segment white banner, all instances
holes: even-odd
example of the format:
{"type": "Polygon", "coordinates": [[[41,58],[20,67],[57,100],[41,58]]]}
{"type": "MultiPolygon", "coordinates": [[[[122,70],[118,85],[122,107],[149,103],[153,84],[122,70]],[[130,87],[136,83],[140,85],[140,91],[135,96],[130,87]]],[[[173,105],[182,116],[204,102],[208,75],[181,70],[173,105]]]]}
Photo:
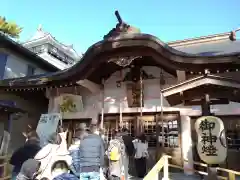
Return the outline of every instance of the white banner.
{"type": "Polygon", "coordinates": [[[49,138],[53,133],[57,131],[58,125],[60,120],[61,121],[62,119],[61,114],[57,113],[53,113],[51,114],[42,114],[38,123],[38,125],[36,131],[40,139],[41,144],[44,145],[49,138]]]}

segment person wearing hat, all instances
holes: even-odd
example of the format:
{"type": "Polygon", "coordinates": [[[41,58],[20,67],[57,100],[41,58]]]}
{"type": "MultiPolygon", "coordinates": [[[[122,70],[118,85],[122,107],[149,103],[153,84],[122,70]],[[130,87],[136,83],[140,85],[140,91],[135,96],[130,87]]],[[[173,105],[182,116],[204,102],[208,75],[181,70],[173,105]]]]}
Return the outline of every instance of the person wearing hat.
{"type": "Polygon", "coordinates": [[[70,169],[66,161],[62,160],[58,160],[60,161],[57,161],[53,164],[51,169],[52,175],[53,180],[78,180],[78,177],[72,174],[70,174],[70,169]]]}

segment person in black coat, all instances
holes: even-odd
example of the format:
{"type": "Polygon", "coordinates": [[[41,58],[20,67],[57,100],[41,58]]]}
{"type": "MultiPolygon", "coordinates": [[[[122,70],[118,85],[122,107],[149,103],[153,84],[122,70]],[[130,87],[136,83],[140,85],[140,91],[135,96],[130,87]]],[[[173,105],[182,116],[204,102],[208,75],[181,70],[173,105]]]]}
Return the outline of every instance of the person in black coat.
{"type": "Polygon", "coordinates": [[[17,175],[20,171],[23,163],[27,160],[29,159],[33,159],[37,153],[38,153],[41,148],[39,144],[39,139],[37,135],[36,133],[36,135],[29,137],[29,138],[25,144],[21,147],[16,150],[13,154],[10,160],[10,164],[14,166],[12,174],[12,180],[15,180],[17,175]]]}

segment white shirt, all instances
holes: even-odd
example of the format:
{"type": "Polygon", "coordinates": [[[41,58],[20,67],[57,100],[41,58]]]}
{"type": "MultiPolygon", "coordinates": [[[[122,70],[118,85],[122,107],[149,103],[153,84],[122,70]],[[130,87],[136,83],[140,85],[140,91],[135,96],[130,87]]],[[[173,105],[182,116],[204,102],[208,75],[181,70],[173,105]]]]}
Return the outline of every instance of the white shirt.
{"type": "Polygon", "coordinates": [[[135,150],[135,159],[138,159],[144,157],[148,157],[148,145],[147,141],[146,143],[144,143],[137,139],[135,139],[134,141],[133,139],[133,143],[135,150]]]}

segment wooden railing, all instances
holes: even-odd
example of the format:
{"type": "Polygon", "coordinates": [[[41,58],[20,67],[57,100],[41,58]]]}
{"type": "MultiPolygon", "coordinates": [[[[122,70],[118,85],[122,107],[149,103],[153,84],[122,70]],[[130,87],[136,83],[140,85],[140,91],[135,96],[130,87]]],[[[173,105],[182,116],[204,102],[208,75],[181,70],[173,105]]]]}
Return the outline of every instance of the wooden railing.
{"type": "Polygon", "coordinates": [[[143,180],[155,180],[159,178],[159,172],[160,172],[162,168],[164,168],[163,171],[163,180],[167,180],[169,179],[169,175],[168,172],[169,174],[168,165],[169,167],[168,161],[168,157],[167,155],[163,155],[160,159],[155,165],[144,178],[143,180]]]}
{"type": "Polygon", "coordinates": [[[11,177],[9,169],[9,156],[7,155],[5,156],[0,156],[0,180],[7,180],[11,179],[11,177]]]}
{"type": "MultiPolygon", "coordinates": [[[[172,164],[169,163],[169,159],[173,159],[172,157],[167,155],[163,155],[160,159],[155,165],[144,178],[144,180],[158,180],[159,176],[159,173],[162,169],[163,167],[163,179],[161,180],[169,180],[169,172],[168,168],[171,167],[179,169],[186,171],[188,171],[202,175],[207,176],[207,172],[203,171],[199,171],[194,169],[184,168],[184,167],[172,164]]],[[[239,175],[240,177],[240,172],[223,168],[218,167],[217,170],[218,172],[227,174],[227,178],[226,176],[219,175],[218,178],[218,179],[227,180],[236,180],[236,175],[239,175]]],[[[195,165],[207,168],[207,164],[197,162],[193,162],[195,165]]],[[[187,162],[186,160],[185,162],[187,162]]]]}

